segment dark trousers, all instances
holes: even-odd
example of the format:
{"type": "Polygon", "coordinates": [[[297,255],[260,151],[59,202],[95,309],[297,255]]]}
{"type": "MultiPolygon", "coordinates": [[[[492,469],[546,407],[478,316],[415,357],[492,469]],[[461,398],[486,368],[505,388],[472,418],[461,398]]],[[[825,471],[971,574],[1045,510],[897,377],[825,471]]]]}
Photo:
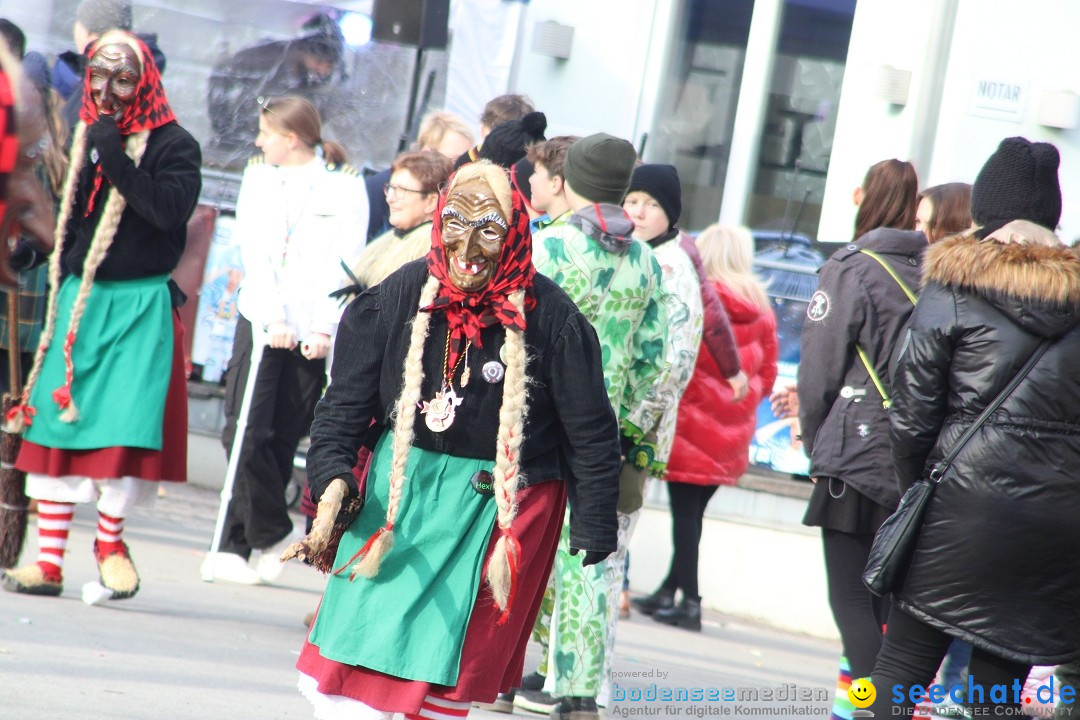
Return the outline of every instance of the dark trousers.
{"type": "Polygon", "coordinates": [[[826,574],[830,607],[840,634],[844,653],[850,667],[852,680],[869,676],[882,643],[882,627],[887,618],[888,604],[886,600],[871,593],[861,580],[874,534],[855,534],[823,529],[822,533],[826,574]]]}
{"type": "MultiPolygon", "coordinates": [[[[909,690],[911,685],[926,686],[934,682],[934,678],[953,638],[894,607],[889,615],[889,623],[883,646],[872,673],[872,679],[878,697],[871,708],[877,717],[894,717],[893,707],[912,709],[914,705],[910,700],[909,690]],[[893,685],[901,685],[902,702],[894,702],[893,685]]],[[[973,708],[986,709],[975,716],[991,717],[1003,711],[991,709],[1011,705],[1014,683],[1022,685],[1031,669],[1031,665],[1005,660],[974,647],[969,668],[969,684],[982,686],[982,692],[967,692],[966,704],[973,708]],[[1006,685],[1009,702],[998,705],[991,698],[992,685],[1006,685]]]]}
{"type": "MultiPolygon", "coordinates": [[[[325,383],[325,359],[307,360],[295,349],[289,350],[266,347],[263,352],[249,412],[230,503],[227,512],[220,550],[249,557],[252,549],[265,549],[284,539],[294,528],[285,502],[285,489],[292,473],[294,456],[300,440],[310,431],[315,407],[325,383]]],[[[226,370],[225,427],[222,438],[227,455],[231,452],[251,363],[252,331],[250,320],[240,317],[237,324],[232,357],[226,370]]]]}
{"type": "Polygon", "coordinates": [[[705,486],[676,482],[667,482],[672,520],[673,555],[668,575],[660,587],[673,593],[679,588],[687,599],[700,600],[698,584],[698,571],[699,549],[705,509],[710,499],[716,491],[716,486],[705,486]]]}

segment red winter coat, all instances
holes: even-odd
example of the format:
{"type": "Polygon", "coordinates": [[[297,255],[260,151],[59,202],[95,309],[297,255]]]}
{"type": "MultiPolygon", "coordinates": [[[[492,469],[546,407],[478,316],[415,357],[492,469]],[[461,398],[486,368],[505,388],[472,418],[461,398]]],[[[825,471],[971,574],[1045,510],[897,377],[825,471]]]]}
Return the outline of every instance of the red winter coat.
{"type": "Polygon", "coordinates": [[[733,485],[749,466],[749,445],[756,428],[757,406],[771,392],[777,373],[778,346],[775,316],[771,310],[763,310],[756,304],[738,297],[719,282],[713,282],[727,312],[738,347],[742,369],[749,379],[749,390],[746,397],[737,403],[732,403],[732,389],[720,372],[711,354],[701,346],[693,375],[679,404],[674,444],[667,466],[665,480],[700,485],[733,485]]]}

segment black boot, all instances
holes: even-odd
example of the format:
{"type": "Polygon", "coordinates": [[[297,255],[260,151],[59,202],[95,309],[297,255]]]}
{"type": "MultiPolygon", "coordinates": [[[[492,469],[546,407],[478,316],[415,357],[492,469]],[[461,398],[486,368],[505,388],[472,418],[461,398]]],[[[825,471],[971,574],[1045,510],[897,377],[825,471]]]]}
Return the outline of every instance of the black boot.
{"type": "Polygon", "coordinates": [[[646,615],[652,615],[659,610],[674,608],[674,591],[670,591],[664,588],[661,588],[650,595],[630,599],[631,606],[646,615]]]}
{"type": "Polygon", "coordinates": [[[658,622],[683,628],[694,631],[701,631],[701,608],[700,599],[684,598],[677,606],[665,609],[657,610],[653,615],[653,620],[658,622]]]}

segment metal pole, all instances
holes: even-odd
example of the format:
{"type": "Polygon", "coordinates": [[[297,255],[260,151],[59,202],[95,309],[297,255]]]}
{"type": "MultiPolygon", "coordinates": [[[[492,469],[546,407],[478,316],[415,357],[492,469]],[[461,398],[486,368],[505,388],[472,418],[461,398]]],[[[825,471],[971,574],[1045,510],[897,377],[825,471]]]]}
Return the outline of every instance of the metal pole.
{"type": "Polygon", "coordinates": [[[204,562],[201,571],[203,581],[213,582],[216,564],[214,560],[221,544],[227,510],[232,497],[232,492],[238,468],[244,438],[248,424],[248,418],[260,366],[266,342],[265,336],[252,323],[252,349],[249,369],[234,436],[224,483],[220,496],[220,504],[209,554],[210,562],[204,562]]]}

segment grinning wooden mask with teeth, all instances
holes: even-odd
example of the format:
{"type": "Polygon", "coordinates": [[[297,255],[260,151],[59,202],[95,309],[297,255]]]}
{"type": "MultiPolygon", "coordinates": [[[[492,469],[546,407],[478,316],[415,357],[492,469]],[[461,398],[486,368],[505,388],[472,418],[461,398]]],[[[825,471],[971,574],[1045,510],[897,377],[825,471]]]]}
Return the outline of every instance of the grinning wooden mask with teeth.
{"type": "Polygon", "coordinates": [[[508,219],[490,186],[481,178],[470,178],[454,186],[449,195],[441,214],[442,234],[450,280],[457,288],[466,292],[475,292],[484,288],[495,274],[502,247],[509,229],[508,219]]]}

